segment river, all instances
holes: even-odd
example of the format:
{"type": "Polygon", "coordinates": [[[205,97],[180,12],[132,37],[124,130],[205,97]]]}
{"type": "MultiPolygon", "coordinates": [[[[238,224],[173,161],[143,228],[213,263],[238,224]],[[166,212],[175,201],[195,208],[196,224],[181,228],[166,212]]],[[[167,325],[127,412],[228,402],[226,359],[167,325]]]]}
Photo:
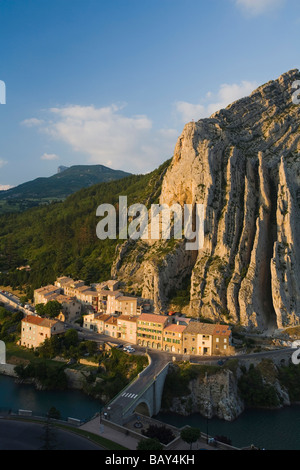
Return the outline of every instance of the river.
{"type": "Polygon", "coordinates": [[[187,417],[177,415],[160,413],[156,418],[161,421],[179,427],[186,425],[200,428],[202,432],[206,433],[208,424],[208,434],[211,436],[222,435],[231,439],[233,446],[240,448],[247,447],[253,444],[257,447],[268,450],[300,450],[300,406],[297,405],[277,410],[247,410],[236,420],[232,422],[227,422],[214,418],[208,421],[198,413],[187,417]]]}
{"type": "MultiPolygon", "coordinates": [[[[214,418],[208,421],[199,414],[184,417],[179,415],[159,413],[155,418],[178,427],[189,425],[200,428],[202,432],[206,432],[208,423],[208,434],[212,436],[223,435],[231,439],[233,445],[240,448],[252,445],[269,450],[300,450],[300,406],[295,405],[278,410],[246,410],[235,422],[227,422],[214,418]]],[[[79,391],[72,390],[62,391],[38,391],[32,385],[16,384],[13,378],[0,375],[0,409],[16,411],[20,409],[32,410],[36,415],[45,415],[52,406],[60,411],[62,419],[72,418],[87,420],[94,416],[102,407],[100,402],[79,391]]]]}
{"type": "Polygon", "coordinates": [[[31,410],[36,415],[45,415],[52,406],[60,411],[61,419],[73,418],[83,420],[88,419],[92,417],[101,410],[102,406],[100,402],[77,390],[57,391],[37,391],[33,385],[16,384],[14,379],[10,377],[0,375],[0,410],[11,410],[15,412],[20,409],[31,410]]]}

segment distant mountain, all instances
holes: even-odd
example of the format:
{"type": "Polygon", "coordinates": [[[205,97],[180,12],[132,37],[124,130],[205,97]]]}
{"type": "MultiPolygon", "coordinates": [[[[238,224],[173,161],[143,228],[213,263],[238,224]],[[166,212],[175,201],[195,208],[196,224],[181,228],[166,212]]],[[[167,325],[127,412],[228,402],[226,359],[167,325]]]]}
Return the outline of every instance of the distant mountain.
{"type": "Polygon", "coordinates": [[[5,191],[0,191],[0,213],[15,212],[19,212],[32,207],[58,200],[63,200],[68,196],[83,188],[86,188],[98,183],[107,182],[121,179],[130,175],[130,173],[118,170],[111,169],[102,165],[77,165],[64,169],[62,167],[58,173],[50,177],[41,177],[5,191]]]}
{"type": "Polygon", "coordinates": [[[67,167],[62,165],[58,167],[57,172],[58,173],[60,173],[68,169],[70,167],[67,167]]]}
{"type": "Polygon", "coordinates": [[[116,240],[108,239],[103,241],[98,239],[96,235],[96,227],[100,219],[96,215],[97,206],[104,203],[111,204],[117,207],[119,196],[124,195],[128,196],[128,205],[139,203],[146,204],[149,209],[152,202],[157,204],[163,177],[170,162],[170,160],[151,173],[144,175],[134,175],[114,181],[97,184],[87,188],[83,188],[63,201],[47,206],[41,206],[22,213],[0,215],[0,285],[30,285],[36,288],[54,282],[57,276],[67,274],[76,279],[82,279],[88,284],[110,279],[111,267],[116,255],[116,247],[120,242],[116,240]],[[11,275],[5,273],[27,263],[32,267],[30,271],[14,271],[11,275]]]}

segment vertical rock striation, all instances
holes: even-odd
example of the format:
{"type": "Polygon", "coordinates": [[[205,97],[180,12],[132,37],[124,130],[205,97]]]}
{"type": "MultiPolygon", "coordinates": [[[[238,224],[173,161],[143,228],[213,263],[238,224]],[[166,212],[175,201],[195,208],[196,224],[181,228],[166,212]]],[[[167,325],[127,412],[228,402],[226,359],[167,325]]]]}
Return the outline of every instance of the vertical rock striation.
{"type": "MultiPolygon", "coordinates": [[[[140,263],[139,268],[147,295],[155,300],[155,305],[159,308],[165,304],[169,289],[176,286],[182,268],[185,276],[189,271],[191,278],[191,286],[189,312],[192,316],[236,323],[265,330],[300,324],[300,122],[300,106],[292,103],[293,82],[300,79],[299,70],[293,70],[260,87],[250,95],[217,112],[209,118],[187,124],[177,142],[173,159],[163,179],[160,200],[160,204],[203,204],[205,211],[205,240],[203,249],[191,255],[184,251],[184,243],[169,252],[162,262],[155,264],[155,257],[151,257],[151,270],[149,260],[140,263]]],[[[150,250],[159,249],[161,243],[149,244],[150,250]]]]}

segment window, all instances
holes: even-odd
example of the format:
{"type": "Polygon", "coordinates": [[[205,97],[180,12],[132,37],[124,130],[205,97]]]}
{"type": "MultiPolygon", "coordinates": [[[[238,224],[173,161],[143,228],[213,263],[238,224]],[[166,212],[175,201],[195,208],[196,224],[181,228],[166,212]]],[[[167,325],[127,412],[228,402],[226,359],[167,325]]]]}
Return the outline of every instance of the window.
{"type": "Polygon", "coordinates": [[[216,342],[218,343],[219,342],[219,338],[216,338],[216,342]]]}

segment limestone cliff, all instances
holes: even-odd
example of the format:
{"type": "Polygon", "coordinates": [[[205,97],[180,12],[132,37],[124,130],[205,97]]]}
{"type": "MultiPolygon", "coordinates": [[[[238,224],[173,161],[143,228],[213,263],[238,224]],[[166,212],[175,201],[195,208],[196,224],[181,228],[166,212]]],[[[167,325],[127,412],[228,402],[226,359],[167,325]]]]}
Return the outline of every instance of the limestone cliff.
{"type": "Polygon", "coordinates": [[[166,410],[177,414],[188,415],[195,413],[199,413],[204,416],[210,418],[217,417],[226,421],[232,421],[242,414],[245,408],[243,401],[240,397],[238,391],[237,381],[233,373],[229,370],[221,370],[220,372],[193,380],[189,383],[190,394],[179,398],[174,398],[170,409],[166,410]]]}
{"type": "Polygon", "coordinates": [[[278,366],[270,359],[257,360],[256,366],[250,361],[239,361],[235,359],[223,367],[196,366],[188,366],[193,370],[182,394],[177,390],[182,384],[182,380],[186,381],[187,373],[186,365],[180,364],[172,364],[165,385],[162,411],[175,413],[186,416],[197,413],[208,418],[216,417],[226,421],[232,421],[239,417],[247,408],[254,408],[279,409],[286,406],[290,406],[293,402],[290,396],[290,389],[298,378],[298,372],[290,366],[281,364],[278,366]],[[286,382],[282,374],[282,370],[288,370],[287,377],[291,378],[290,382],[286,382]],[[176,381],[177,387],[174,386],[176,381]]]}
{"type": "Polygon", "coordinates": [[[113,274],[121,278],[130,270],[132,282],[139,285],[144,295],[153,299],[157,310],[166,306],[169,292],[180,285],[187,275],[191,277],[189,313],[196,317],[200,316],[217,321],[225,321],[266,330],[300,324],[300,105],[292,104],[293,82],[300,79],[299,70],[293,70],[260,87],[250,95],[217,112],[209,118],[187,124],[177,142],[173,159],[163,179],[160,200],[160,204],[203,204],[205,215],[205,239],[203,249],[190,253],[185,250],[184,241],[178,242],[143,241],[130,246],[131,259],[125,256],[113,270],[113,274]]]}

